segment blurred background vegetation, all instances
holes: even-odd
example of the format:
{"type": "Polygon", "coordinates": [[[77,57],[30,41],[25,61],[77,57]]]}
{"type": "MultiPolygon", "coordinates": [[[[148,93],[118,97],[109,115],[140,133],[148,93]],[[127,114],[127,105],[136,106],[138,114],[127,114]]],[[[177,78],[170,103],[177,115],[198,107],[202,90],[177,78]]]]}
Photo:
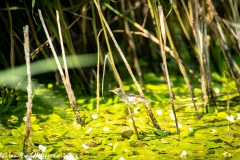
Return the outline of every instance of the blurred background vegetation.
{"type": "MultiPolygon", "coordinates": [[[[207,48],[209,55],[204,59],[209,62],[211,73],[216,72],[222,77],[224,71],[228,72],[236,82],[239,81],[239,43],[228,27],[230,26],[234,31],[238,30],[230,25],[228,26],[222,20],[224,19],[230,23],[239,23],[239,1],[216,1],[206,0],[200,1],[183,0],[173,1],[159,0],[155,1],[149,0],[139,0],[117,1],[104,0],[100,2],[101,8],[106,19],[116,39],[132,68],[142,85],[149,79],[145,79],[141,76],[148,73],[153,73],[157,75],[163,75],[161,67],[162,60],[159,45],[144,35],[142,31],[135,27],[134,23],[138,24],[149,32],[157,37],[156,22],[151,12],[155,10],[150,8],[154,6],[162,5],[171,38],[172,38],[175,48],[167,41],[166,45],[170,48],[178,52],[180,59],[191,79],[195,81],[200,80],[196,76],[201,77],[199,61],[199,56],[196,39],[194,33],[196,33],[196,19],[190,20],[188,16],[192,13],[192,17],[198,17],[200,22],[206,26],[207,33],[205,36],[206,40],[203,44],[207,48]],[[133,21],[133,23],[126,23],[126,19],[115,13],[114,11],[118,11],[133,21]],[[222,27],[223,34],[225,38],[225,42],[223,42],[221,35],[217,29],[218,26],[222,27]],[[236,67],[234,73],[230,70],[232,66],[228,67],[229,60],[236,67]],[[196,16],[194,5],[197,6],[199,15],[196,16]],[[112,9],[106,6],[110,5],[112,9]]],[[[90,65],[84,66],[80,64],[74,65],[75,69],[71,69],[71,81],[80,86],[82,94],[87,95],[96,93],[92,91],[92,81],[95,81],[96,67],[92,61],[95,57],[94,63],[97,58],[97,35],[102,28],[97,9],[92,0],[61,1],[55,0],[32,1],[22,0],[16,0],[14,1],[0,1],[0,16],[1,22],[0,29],[0,67],[2,74],[6,69],[15,68],[21,65],[25,65],[25,59],[23,43],[23,26],[29,25],[30,29],[30,52],[39,49],[32,58],[32,62],[35,62],[53,57],[51,51],[48,46],[40,47],[47,39],[44,33],[38,14],[38,9],[41,9],[46,24],[52,36],[56,36],[53,42],[59,55],[61,54],[55,11],[59,10],[64,44],[67,55],[88,55],[83,60],[86,64],[89,60],[90,65]]],[[[47,61],[43,61],[39,66],[39,70],[48,70],[48,73],[44,73],[35,75],[38,79],[51,79],[57,81],[58,74],[56,68],[49,72],[47,61]]],[[[170,54],[167,54],[167,59],[170,75],[178,76],[182,76],[176,61],[170,54]]],[[[110,40],[114,54],[114,58],[121,77],[128,77],[126,69],[122,69],[124,65],[112,42],[110,40]]],[[[100,47],[103,59],[108,52],[104,35],[102,33],[99,38],[100,42],[100,47]]],[[[107,76],[113,73],[108,71],[107,76]]],[[[106,79],[106,84],[111,83],[106,79]]],[[[70,63],[75,63],[73,59],[70,63]]]]}

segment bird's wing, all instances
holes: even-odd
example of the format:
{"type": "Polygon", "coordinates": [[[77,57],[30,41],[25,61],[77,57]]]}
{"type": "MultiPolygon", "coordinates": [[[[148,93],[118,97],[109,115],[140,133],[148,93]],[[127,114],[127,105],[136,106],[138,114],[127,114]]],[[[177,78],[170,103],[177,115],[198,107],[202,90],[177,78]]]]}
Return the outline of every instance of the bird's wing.
{"type": "Polygon", "coordinates": [[[124,93],[128,96],[137,96],[137,95],[132,93],[126,92],[124,93]]]}

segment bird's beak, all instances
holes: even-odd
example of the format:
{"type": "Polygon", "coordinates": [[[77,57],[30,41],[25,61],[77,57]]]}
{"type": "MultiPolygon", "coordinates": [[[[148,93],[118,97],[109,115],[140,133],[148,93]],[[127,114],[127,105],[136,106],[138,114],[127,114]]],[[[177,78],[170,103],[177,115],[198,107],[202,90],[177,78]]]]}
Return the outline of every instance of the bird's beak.
{"type": "Polygon", "coordinates": [[[116,92],[113,90],[109,90],[109,92],[116,92]]]}
{"type": "Polygon", "coordinates": [[[113,92],[114,94],[118,94],[117,93],[115,89],[113,90],[109,90],[109,92],[113,92]]]}

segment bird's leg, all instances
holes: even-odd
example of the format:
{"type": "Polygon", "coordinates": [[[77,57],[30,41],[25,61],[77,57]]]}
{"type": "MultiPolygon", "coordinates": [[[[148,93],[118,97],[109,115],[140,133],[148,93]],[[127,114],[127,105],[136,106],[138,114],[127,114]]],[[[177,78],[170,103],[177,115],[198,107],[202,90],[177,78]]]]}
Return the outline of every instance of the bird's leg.
{"type": "Polygon", "coordinates": [[[134,117],[134,113],[136,108],[136,104],[134,104],[134,108],[132,112],[132,113],[134,117]]]}
{"type": "Polygon", "coordinates": [[[137,130],[137,127],[136,127],[133,115],[131,109],[128,104],[126,104],[129,112],[130,117],[132,121],[133,127],[138,138],[139,141],[140,139],[140,138],[139,134],[137,130]]]}

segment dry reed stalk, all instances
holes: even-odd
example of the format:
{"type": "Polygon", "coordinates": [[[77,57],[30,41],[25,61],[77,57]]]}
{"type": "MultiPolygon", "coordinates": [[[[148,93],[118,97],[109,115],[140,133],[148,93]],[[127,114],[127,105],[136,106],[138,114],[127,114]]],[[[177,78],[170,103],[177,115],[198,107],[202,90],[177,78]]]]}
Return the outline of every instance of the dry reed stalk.
{"type": "MultiPolygon", "coordinates": [[[[24,137],[23,150],[24,155],[28,155],[29,154],[33,151],[34,144],[33,143],[31,118],[32,108],[32,92],[31,77],[30,60],[30,55],[29,38],[29,28],[27,24],[23,29],[24,35],[24,47],[25,55],[27,70],[27,76],[28,84],[27,88],[28,96],[27,108],[26,117],[26,123],[25,121],[26,128],[24,137]]],[[[27,157],[23,156],[23,159],[27,159],[25,158],[27,157]]]]}
{"type": "MultiPolygon", "coordinates": [[[[170,97],[170,104],[172,108],[174,116],[175,123],[177,131],[180,140],[180,129],[179,129],[177,117],[176,112],[174,105],[174,96],[171,85],[168,68],[167,66],[166,55],[165,47],[162,46],[166,46],[166,33],[164,21],[165,17],[162,8],[162,6],[153,6],[151,7],[154,11],[153,12],[155,13],[152,18],[157,22],[154,23],[158,24],[155,26],[158,28],[156,28],[159,41],[159,46],[161,55],[163,62],[163,63],[161,66],[164,73],[168,88],[170,97]]],[[[153,3],[148,3],[151,4],[153,3]]]]}
{"type": "MultiPolygon", "coordinates": [[[[66,72],[65,71],[65,75],[61,67],[61,65],[58,59],[56,52],[50,39],[49,33],[48,32],[44,21],[42,15],[41,10],[38,10],[39,12],[40,19],[42,23],[46,36],[49,42],[50,47],[53,54],[59,71],[64,85],[69,98],[70,104],[73,110],[76,120],[78,124],[81,124],[81,126],[84,126],[84,122],[81,117],[80,114],[77,104],[76,99],[74,95],[74,93],[71,87],[70,80],[69,82],[69,77],[65,77],[68,76],[68,72],[66,72]]],[[[59,20],[59,15],[57,10],[57,21],[60,21],[59,20]]],[[[62,45],[61,48],[62,49],[64,50],[63,42],[59,43],[62,45]]],[[[61,29],[60,27],[60,23],[58,22],[58,28],[61,29]]],[[[65,57],[65,53],[66,52],[62,51],[64,57],[65,57]]],[[[68,66],[64,66],[66,71],[67,67],[68,66]]],[[[59,36],[63,35],[60,32],[59,36]]],[[[60,38],[60,42],[62,39],[63,38],[60,38]]],[[[63,59],[66,61],[66,59],[64,58],[63,59]]],[[[66,62],[63,63],[66,65],[66,62]]],[[[61,30],[58,31],[61,32],[61,30]]]]}

